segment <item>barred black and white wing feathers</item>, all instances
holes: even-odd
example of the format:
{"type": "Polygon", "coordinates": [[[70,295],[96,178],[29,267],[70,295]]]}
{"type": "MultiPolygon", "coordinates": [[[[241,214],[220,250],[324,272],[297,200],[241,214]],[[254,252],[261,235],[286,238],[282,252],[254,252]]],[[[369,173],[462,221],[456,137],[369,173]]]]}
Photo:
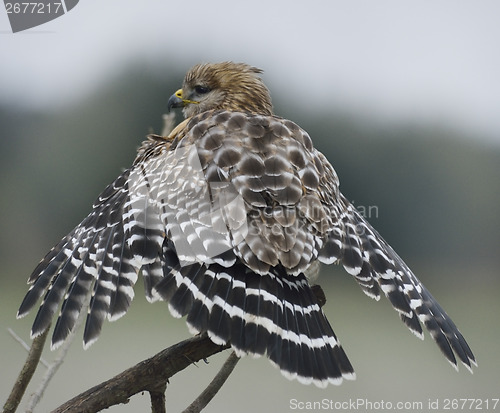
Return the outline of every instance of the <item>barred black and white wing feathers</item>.
{"type": "MultiPolygon", "coordinates": [[[[134,287],[139,269],[155,261],[161,249],[158,245],[159,240],[163,238],[163,228],[154,227],[149,223],[143,226],[146,215],[151,215],[150,207],[134,213],[130,195],[130,169],[126,171],[105,189],[94,205],[93,210],[79,225],[56,245],[39,264],[32,274],[28,282],[32,284],[18,311],[18,317],[24,316],[34,306],[41,296],[45,295],[32,327],[32,337],[37,336],[47,329],[62,300],[63,301],[58,319],[52,337],[52,346],[56,347],[63,342],[73,328],[80,312],[86,301],[90,300],[84,335],[85,346],[90,345],[99,336],[104,318],[115,320],[125,314],[134,296],[134,287]]],[[[158,271],[143,271],[147,297],[153,301],[152,287],[156,282],[158,271]]]]}
{"type": "Polygon", "coordinates": [[[416,336],[423,339],[422,322],[445,356],[453,366],[457,369],[457,357],[469,370],[476,365],[474,355],[464,338],[451,319],[404,262],[378,233],[364,218],[342,195],[341,199],[336,208],[340,217],[339,228],[331,232],[327,242],[327,247],[320,253],[319,260],[325,262],[330,262],[334,260],[340,260],[347,272],[353,276],[367,295],[378,300],[382,291],[400,315],[401,319],[416,336]]]}

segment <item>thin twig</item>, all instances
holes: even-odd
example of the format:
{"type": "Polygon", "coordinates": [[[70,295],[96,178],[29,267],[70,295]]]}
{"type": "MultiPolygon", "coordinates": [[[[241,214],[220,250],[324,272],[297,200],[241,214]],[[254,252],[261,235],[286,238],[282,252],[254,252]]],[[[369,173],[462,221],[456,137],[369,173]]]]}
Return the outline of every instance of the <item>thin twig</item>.
{"type": "Polygon", "coordinates": [[[234,350],[227,359],[220,370],[209,385],[206,388],[182,413],[198,413],[207,406],[208,403],[210,402],[220,389],[234,369],[240,358],[236,354],[234,350]]]}
{"type": "Polygon", "coordinates": [[[30,382],[37,367],[40,359],[49,330],[50,325],[42,334],[34,339],[25,363],[19,375],[7,400],[4,405],[3,413],[12,413],[16,411],[29,383],[30,382]]]}
{"type": "MultiPolygon", "coordinates": [[[[10,328],[7,329],[9,333],[28,353],[30,350],[30,346],[19,336],[10,328]]],[[[39,361],[44,367],[49,368],[50,364],[46,361],[45,361],[41,356],[39,361]]]]}
{"type": "Polygon", "coordinates": [[[163,114],[162,118],[163,120],[163,127],[161,133],[163,136],[167,136],[171,133],[174,128],[175,124],[175,113],[171,112],[173,113],[163,114]]]}
{"type": "Polygon", "coordinates": [[[76,336],[76,332],[79,328],[87,314],[88,304],[88,299],[87,299],[80,312],[76,321],[73,329],[63,343],[59,351],[59,354],[49,366],[38,387],[35,393],[33,393],[29,401],[26,409],[26,413],[32,413],[37,404],[39,403],[44,393],[50,382],[60,367],[63,363],[69,349],[76,336]]]}

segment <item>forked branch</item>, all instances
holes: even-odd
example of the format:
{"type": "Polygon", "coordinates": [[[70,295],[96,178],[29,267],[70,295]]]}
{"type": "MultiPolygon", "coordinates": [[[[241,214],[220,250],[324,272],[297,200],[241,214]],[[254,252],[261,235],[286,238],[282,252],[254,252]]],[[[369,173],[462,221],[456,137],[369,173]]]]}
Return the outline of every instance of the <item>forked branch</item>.
{"type": "Polygon", "coordinates": [[[67,413],[96,412],[114,405],[122,403],[127,403],[130,397],[146,390],[152,394],[158,394],[160,383],[166,383],[168,379],[191,364],[208,357],[230,347],[229,345],[221,346],[215,344],[204,334],[183,341],[170,347],[126,370],[114,377],[84,392],[55,409],[52,413],[67,413]]]}

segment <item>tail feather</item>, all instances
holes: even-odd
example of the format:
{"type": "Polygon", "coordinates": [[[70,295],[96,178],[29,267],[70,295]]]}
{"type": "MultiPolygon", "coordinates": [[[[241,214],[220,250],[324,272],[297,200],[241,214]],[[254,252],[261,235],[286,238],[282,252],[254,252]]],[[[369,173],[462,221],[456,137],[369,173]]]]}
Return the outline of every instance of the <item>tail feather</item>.
{"type": "Polygon", "coordinates": [[[353,369],[313,294],[304,275],[292,276],[277,268],[265,275],[257,274],[241,263],[227,269],[217,264],[173,268],[154,289],[164,299],[169,301],[169,307],[175,316],[187,316],[187,322],[193,332],[206,332],[217,345],[229,343],[240,355],[249,354],[258,356],[267,354],[271,361],[279,367],[285,376],[306,383],[314,383],[319,386],[325,386],[328,382],[339,384],[343,378],[354,379],[353,369]]]}

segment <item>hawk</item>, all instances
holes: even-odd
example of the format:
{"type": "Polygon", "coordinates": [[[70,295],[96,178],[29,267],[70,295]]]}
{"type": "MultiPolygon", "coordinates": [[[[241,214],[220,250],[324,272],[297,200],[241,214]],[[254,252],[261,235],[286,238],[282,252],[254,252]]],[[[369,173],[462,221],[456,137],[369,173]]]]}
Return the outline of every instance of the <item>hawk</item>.
{"type": "Polygon", "coordinates": [[[476,360],[464,338],[450,318],[403,261],[339,190],[338,176],[324,155],[315,148],[308,133],[294,122],[274,115],[269,92],[260,77],[261,70],[246,64],[225,62],[216,64],[198,64],[187,72],[182,87],[168,101],[168,108],[182,108],[185,119],[167,136],[150,135],[140,148],[134,163],[102,192],[89,215],[53,248],[37,266],[28,281],[31,286],[18,311],[18,317],[25,316],[44,295],[30,334],[35,337],[47,329],[60,306],[60,311],[52,336],[52,348],[61,344],[72,330],[85,302],[89,302],[83,337],[85,348],[98,338],[104,319],[115,320],[125,314],[134,296],[134,286],[141,272],[148,301],[166,300],[173,317],[184,317],[191,333],[206,333],[215,344],[230,344],[238,355],[266,355],[286,377],[322,387],[355,378],[354,370],[320,306],[310,284],[321,264],[341,263],[368,296],[377,299],[384,293],[409,329],[423,339],[422,322],[450,363],[456,368],[458,358],[470,371],[476,360]]]}

